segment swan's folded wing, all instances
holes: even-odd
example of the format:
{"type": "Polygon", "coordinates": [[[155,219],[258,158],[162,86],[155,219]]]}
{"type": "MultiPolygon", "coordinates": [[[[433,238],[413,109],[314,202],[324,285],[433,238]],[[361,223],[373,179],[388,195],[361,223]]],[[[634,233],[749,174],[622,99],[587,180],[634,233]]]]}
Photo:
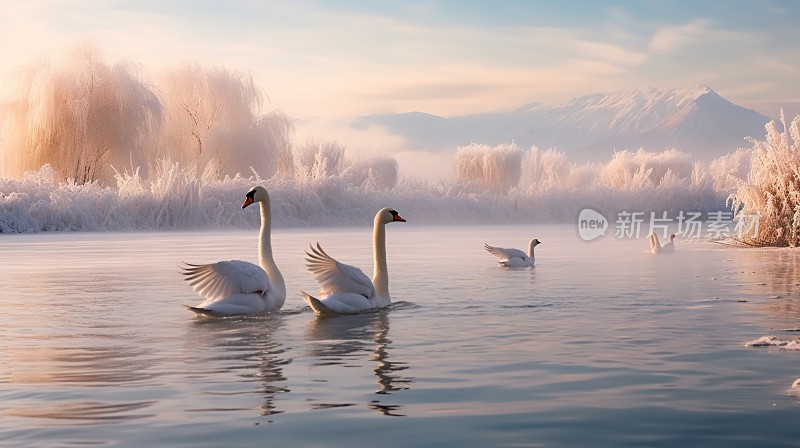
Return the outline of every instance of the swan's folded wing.
{"type": "Polygon", "coordinates": [[[488,252],[497,257],[501,260],[507,260],[511,258],[527,258],[528,256],[526,253],[518,249],[512,248],[502,248],[490,246],[485,243],[485,248],[488,252]]]}
{"type": "Polygon", "coordinates": [[[206,299],[219,300],[234,294],[245,293],[266,293],[270,287],[269,279],[265,271],[257,265],[242,260],[229,260],[210,264],[200,265],[185,264],[182,272],[185,278],[197,293],[206,299]]]}
{"type": "Polygon", "coordinates": [[[306,265],[320,285],[323,294],[344,293],[352,293],[362,295],[368,298],[374,297],[375,292],[374,285],[368,276],[360,269],[354,266],[339,262],[331,257],[317,244],[317,248],[310,246],[311,252],[307,252],[306,265]]]}

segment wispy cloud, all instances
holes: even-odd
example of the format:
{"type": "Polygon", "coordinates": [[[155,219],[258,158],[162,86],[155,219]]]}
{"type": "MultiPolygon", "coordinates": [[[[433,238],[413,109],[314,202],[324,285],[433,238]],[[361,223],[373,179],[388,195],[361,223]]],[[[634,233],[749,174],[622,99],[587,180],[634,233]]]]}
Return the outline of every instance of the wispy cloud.
{"type": "Polygon", "coordinates": [[[656,31],[653,36],[650,43],[650,49],[663,52],[674,51],[680,48],[705,39],[712,34],[711,21],[704,19],[698,19],[687,24],[676,26],[671,26],[662,28],[656,31]]]}
{"type": "Polygon", "coordinates": [[[625,48],[618,45],[595,41],[577,40],[570,45],[576,53],[584,57],[591,58],[600,61],[604,61],[611,64],[615,64],[623,66],[633,66],[640,65],[646,62],[648,58],[646,53],[625,48]]]}
{"type": "Polygon", "coordinates": [[[384,2],[363,6],[311,0],[261,2],[250,0],[232,0],[224,6],[208,3],[121,0],[112,4],[101,0],[40,0],[33,2],[0,2],[0,72],[5,72],[43,53],[56,56],[55,52],[83,40],[93,41],[101,53],[113,62],[123,58],[142,64],[147,72],[189,60],[252,73],[272,101],[272,106],[300,116],[339,116],[387,111],[423,110],[445,115],[516,107],[530,101],[558,101],[574,95],[670,82],[670,88],[715,81],[723,79],[733,92],[736,82],[752,85],[761,76],[777,87],[798,70],[795,44],[769,34],[769,29],[753,25],[740,31],[707,8],[656,7],[677,11],[668,17],[652,17],[654,9],[626,3],[591,9],[599,17],[588,17],[568,8],[531,6],[529,11],[548,10],[548,20],[516,20],[510,17],[492,17],[482,21],[478,11],[490,15],[504,9],[464,3],[471,15],[446,14],[448,5],[434,1],[412,4],[384,2]],[[740,61],[769,61],[760,71],[740,61]]]}

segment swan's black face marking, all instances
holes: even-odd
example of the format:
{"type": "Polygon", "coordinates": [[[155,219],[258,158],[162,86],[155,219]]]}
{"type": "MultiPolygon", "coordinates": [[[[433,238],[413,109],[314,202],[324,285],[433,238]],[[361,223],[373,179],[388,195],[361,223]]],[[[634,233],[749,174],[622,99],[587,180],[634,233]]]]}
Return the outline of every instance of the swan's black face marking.
{"type": "Polygon", "coordinates": [[[393,210],[389,210],[389,212],[393,217],[393,221],[406,222],[406,220],[401,217],[397,211],[392,209],[393,210]]]}
{"type": "Polygon", "coordinates": [[[255,188],[251,190],[246,194],[246,198],[241,208],[245,208],[250,205],[254,202],[254,196],[256,192],[255,188]]]}

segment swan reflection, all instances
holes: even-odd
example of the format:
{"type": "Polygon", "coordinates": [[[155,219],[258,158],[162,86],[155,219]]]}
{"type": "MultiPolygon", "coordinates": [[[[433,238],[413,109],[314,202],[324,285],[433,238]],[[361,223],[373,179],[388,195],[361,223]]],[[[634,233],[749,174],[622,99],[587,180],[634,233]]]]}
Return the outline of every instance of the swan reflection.
{"type": "MultiPolygon", "coordinates": [[[[391,359],[391,341],[388,337],[389,327],[389,317],[387,309],[373,313],[336,317],[317,317],[310,322],[307,333],[311,348],[311,354],[316,360],[311,366],[326,367],[362,367],[365,359],[375,362],[372,371],[378,385],[373,394],[384,396],[400,390],[407,390],[414,379],[401,373],[409,368],[407,363],[391,359]]],[[[380,402],[388,397],[369,401],[367,407],[378,411],[385,415],[402,416],[399,405],[388,405],[380,402]]],[[[344,404],[322,404],[314,408],[335,407],[356,404],[346,403],[344,404]]]]}
{"type": "MultiPolygon", "coordinates": [[[[260,414],[264,416],[282,413],[275,405],[275,400],[278,395],[290,391],[285,385],[287,379],[284,374],[284,367],[293,361],[286,357],[286,350],[281,342],[275,337],[285,325],[283,316],[277,314],[252,317],[213,319],[195,319],[190,326],[190,337],[186,339],[191,342],[192,358],[187,362],[203,366],[202,370],[195,371],[195,383],[204,385],[203,394],[218,396],[232,396],[256,392],[263,397],[264,402],[259,406],[260,414]],[[243,391],[234,384],[252,382],[259,384],[254,391],[249,383],[243,391]]],[[[197,411],[236,409],[226,404],[215,409],[203,409],[197,411]]]]}

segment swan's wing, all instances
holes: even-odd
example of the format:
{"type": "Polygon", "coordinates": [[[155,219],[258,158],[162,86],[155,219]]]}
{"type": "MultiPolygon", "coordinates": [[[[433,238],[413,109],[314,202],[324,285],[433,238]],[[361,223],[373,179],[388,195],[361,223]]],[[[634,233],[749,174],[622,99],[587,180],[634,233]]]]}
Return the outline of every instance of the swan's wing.
{"type": "Polygon", "coordinates": [[[660,246],[657,235],[654,233],[649,234],[649,239],[651,252],[656,253],[660,250],[660,246]]]}
{"type": "Polygon", "coordinates": [[[525,259],[529,256],[521,250],[513,248],[502,248],[490,246],[485,243],[485,248],[488,252],[502,260],[507,260],[513,258],[521,258],[525,259]]]}
{"type": "Polygon", "coordinates": [[[231,260],[202,265],[184,264],[182,274],[197,293],[209,300],[219,300],[234,294],[265,293],[270,289],[269,279],[265,271],[257,265],[242,260],[231,260]]]}
{"type": "Polygon", "coordinates": [[[368,276],[360,268],[339,262],[331,257],[317,244],[316,248],[310,245],[311,252],[306,251],[306,265],[320,285],[322,294],[347,293],[359,294],[371,299],[375,293],[374,285],[368,276]]]}

